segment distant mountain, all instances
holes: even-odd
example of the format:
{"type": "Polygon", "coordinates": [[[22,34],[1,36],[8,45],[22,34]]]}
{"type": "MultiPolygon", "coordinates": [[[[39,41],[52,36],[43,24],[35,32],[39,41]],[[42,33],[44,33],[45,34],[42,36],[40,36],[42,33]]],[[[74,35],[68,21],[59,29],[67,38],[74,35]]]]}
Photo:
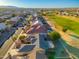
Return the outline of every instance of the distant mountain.
{"type": "Polygon", "coordinates": [[[20,7],[12,6],[0,6],[0,8],[18,8],[20,7]]]}

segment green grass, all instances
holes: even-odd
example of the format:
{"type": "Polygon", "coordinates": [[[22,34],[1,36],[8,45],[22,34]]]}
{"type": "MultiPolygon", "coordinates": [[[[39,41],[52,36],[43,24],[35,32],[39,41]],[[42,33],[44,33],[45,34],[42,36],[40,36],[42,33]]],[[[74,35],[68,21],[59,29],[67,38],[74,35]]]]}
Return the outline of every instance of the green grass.
{"type": "Polygon", "coordinates": [[[54,21],[55,22],[59,25],[63,27],[66,27],[70,30],[77,34],[79,34],[79,22],[72,21],[72,20],[61,17],[55,16],[49,16],[49,19],[52,19],[49,21],[54,21]]]}
{"type": "Polygon", "coordinates": [[[48,58],[49,59],[55,59],[55,50],[54,52],[52,48],[52,52],[51,50],[47,50],[46,53],[46,54],[48,58]]]}

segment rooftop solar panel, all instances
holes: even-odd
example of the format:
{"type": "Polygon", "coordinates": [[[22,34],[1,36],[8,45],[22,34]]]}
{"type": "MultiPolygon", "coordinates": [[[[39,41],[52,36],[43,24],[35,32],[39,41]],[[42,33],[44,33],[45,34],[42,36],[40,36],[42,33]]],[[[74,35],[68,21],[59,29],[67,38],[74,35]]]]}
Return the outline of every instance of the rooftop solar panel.
{"type": "Polygon", "coordinates": [[[19,48],[19,52],[28,52],[32,51],[35,46],[36,45],[27,45],[23,46],[20,50],[19,48]]]}

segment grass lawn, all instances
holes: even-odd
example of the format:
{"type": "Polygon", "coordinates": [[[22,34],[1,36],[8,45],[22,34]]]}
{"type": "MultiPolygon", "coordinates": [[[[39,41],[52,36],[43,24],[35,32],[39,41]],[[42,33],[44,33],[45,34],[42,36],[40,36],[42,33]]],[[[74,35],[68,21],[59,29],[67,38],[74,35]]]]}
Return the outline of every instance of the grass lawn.
{"type": "Polygon", "coordinates": [[[79,22],[72,21],[72,20],[61,17],[55,16],[48,16],[50,20],[50,21],[54,21],[55,22],[59,25],[63,27],[67,27],[67,28],[77,34],[79,34],[79,22]]]}
{"type": "Polygon", "coordinates": [[[64,16],[59,15],[58,16],[66,18],[72,20],[76,22],[79,22],[79,17],[70,16],[66,16],[62,15],[64,16]]]}
{"type": "Polygon", "coordinates": [[[55,59],[55,51],[51,50],[47,50],[46,53],[46,54],[48,58],[49,59],[55,59]]]}

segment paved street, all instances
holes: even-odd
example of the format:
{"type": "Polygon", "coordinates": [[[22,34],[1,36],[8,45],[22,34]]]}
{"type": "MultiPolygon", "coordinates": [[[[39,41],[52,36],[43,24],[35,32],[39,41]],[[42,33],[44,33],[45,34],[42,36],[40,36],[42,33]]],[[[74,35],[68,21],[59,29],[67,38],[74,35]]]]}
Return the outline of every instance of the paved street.
{"type": "Polygon", "coordinates": [[[4,44],[6,40],[8,40],[10,36],[12,36],[15,32],[14,28],[13,30],[12,28],[8,33],[7,31],[1,34],[0,41],[0,47],[4,44]]]}
{"type": "Polygon", "coordinates": [[[21,30],[20,28],[19,30],[17,30],[13,36],[8,39],[0,49],[0,58],[4,56],[10,47],[13,43],[12,37],[14,37],[16,35],[20,34],[21,30]]]}

